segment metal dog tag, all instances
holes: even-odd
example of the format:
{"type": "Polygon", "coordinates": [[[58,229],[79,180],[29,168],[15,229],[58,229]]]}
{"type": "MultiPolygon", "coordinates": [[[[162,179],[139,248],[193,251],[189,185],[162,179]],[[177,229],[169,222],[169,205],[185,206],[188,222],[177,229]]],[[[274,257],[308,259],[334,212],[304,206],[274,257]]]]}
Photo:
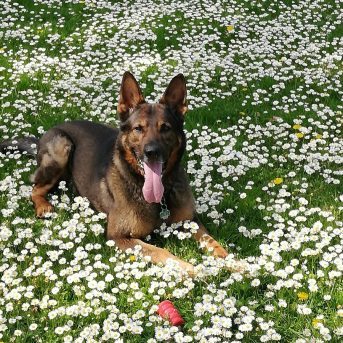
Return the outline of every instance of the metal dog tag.
{"type": "Polygon", "coordinates": [[[163,196],[161,203],[160,201],[161,206],[160,217],[163,220],[165,220],[169,218],[170,214],[170,212],[168,208],[167,207],[165,200],[165,199],[163,196]]]}
{"type": "Polygon", "coordinates": [[[160,212],[160,218],[164,220],[168,219],[170,215],[170,211],[166,208],[162,208],[160,212]]]}

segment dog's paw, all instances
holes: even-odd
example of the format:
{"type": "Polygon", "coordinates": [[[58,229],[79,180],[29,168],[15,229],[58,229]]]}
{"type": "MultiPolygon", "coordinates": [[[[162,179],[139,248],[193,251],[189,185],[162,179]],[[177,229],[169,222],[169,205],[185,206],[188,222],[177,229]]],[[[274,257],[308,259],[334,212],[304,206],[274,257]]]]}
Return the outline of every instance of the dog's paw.
{"type": "Polygon", "coordinates": [[[41,218],[42,218],[47,214],[53,212],[53,207],[48,201],[40,203],[37,207],[36,205],[35,210],[36,217],[41,218]]]}
{"type": "Polygon", "coordinates": [[[246,262],[241,260],[235,259],[228,259],[226,262],[226,269],[231,272],[234,273],[247,274],[248,272],[248,266],[246,262]]]}
{"type": "Polygon", "coordinates": [[[214,257],[224,259],[229,255],[227,251],[221,246],[219,244],[214,247],[213,247],[211,252],[214,257]]]}
{"type": "Polygon", "coordinates": [[[187,275],[192,278],[195,278],[197,274],[195,269],[193,265],[189,263],[185,262],[183,262],[180,266],[183,273],[187,275]]]}

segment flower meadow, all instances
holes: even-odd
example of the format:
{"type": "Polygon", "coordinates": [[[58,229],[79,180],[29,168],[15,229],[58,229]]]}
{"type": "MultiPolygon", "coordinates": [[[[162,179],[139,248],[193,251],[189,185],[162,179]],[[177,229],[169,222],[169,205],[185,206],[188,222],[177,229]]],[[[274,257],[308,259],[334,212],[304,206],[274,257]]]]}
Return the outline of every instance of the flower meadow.
{"type": "Polygon", "coordinates": [[[201,219],[211,233],[231,254],[225,260],[215,259],[202,251],[190,237],[197,224],[191,222],[162,225],[147,240],[194,264],[198,272],[195,278],[188,277],[172,262],[164,266],[153,265],[141,257],[139,249],[120,253],[112,241],[105,241],[106,216],[93,210],[87,200],[76,195],[69,183],[61,182],[55,192],[49,196],[56,210],[44,219],[36,219],[30,199],[31,186],[29,178],[36,166],[35,159],[14,149],[0,152],[0,342],[272,342],[341,342],[343,334],[343,245],[342,214],[343,204],[342,169],[343,156],[342,113],[342,2],[328,0],[278,1],[274,0],[188,1],[31,0],[3,0],[0,4],[0,138],[39,136],[57,123],[80,118],[117,125],[116,110],[119,86],[123,72],[129,69],[138,80],[148,101],[158,101],[171,78],[182,72],[187,78],[189,111],[186,116],[187,153],[183,161],[191,182],[201,219]],[[186,321],[183,327],[172,326],[156,313],[158,303],[170,299],[186,321]],[[245,266],[246,272],[229,272],[226,267],[235,264],[238,258],[245,266]]]}

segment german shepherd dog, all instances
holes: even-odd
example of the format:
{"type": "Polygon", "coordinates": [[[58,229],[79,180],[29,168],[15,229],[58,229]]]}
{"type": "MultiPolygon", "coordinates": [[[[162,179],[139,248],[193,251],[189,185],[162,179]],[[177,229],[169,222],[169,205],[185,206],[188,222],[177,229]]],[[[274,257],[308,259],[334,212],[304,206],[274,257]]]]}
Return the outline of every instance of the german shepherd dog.
{"type": "Polygon", "coordinates": [[[193,236],[206,249],[218,258],[224,258],[229,254],[216,240],[211,237],[197,217],[194,200],[186,174],[180,162],[186,146],[186,141],[183,129],[184,117],[187,110],[186,99],[186,85],[184,77],[181,73],[172,79],[159,103],[150,104],[145,101],[138,83],[131,73],[125,72],[122,80],[117,110],[121,124],[119,129],[87,121],[71,121],[56,126],[46,132],[38,142],[37,158],[38,166],[32,177],[33,187],[32,195],[36,216],[40,217],[54,209],[44,196],[61,180],[69,174],[78,193],[83,197],[87,197],[94,208],[107,214],[106,239],[114,241],[117,247],[124,251],[139,245],[143,256],[150,256],[152,263],[164,263],[169,259],[177,260],[182,270],[194,276],[194,266],[176,257],[166,250],[141,241],[164,221],[168,224],[192,219],[198,223],[199,229],[193,236]]]}

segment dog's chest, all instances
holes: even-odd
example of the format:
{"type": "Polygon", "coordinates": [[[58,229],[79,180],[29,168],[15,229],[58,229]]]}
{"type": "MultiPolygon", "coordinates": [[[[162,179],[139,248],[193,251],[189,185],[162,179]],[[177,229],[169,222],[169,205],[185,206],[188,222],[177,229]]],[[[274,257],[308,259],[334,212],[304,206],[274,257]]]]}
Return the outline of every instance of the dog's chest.
{"type": "Polygon", "coordinates": [[[125,230],[125,236],[136,238],[144,238],[150,234],[151,234],[153,230],[161,224],[161,221],[159,217],[159,205],[143,205],[139,206],[138,203],[131,207],[129,204],[120,210],[120,219],[117,225],[125,230]]]}

